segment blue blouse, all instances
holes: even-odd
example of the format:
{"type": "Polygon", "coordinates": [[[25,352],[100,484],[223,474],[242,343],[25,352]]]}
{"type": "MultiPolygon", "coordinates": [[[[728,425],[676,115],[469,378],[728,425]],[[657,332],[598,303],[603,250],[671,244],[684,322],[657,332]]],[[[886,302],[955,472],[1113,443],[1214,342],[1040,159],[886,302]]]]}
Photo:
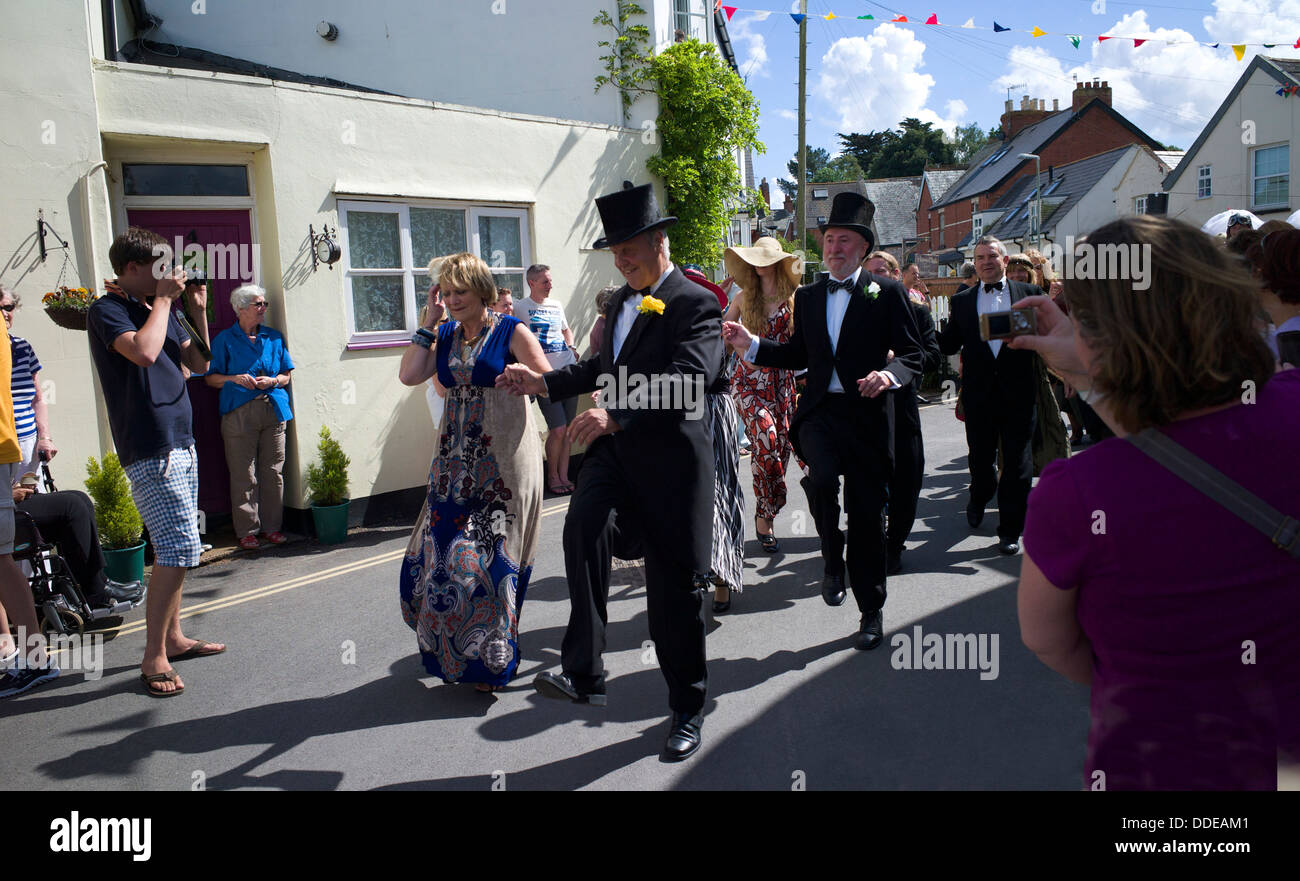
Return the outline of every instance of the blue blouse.
{"type": "MultiPolygon", "coordinates": [[[[227,375],[275,376],[293,370],[294,366],[280,333],[264,325],[259,325],[256,343],[252,342],[237,323],[216,334],[211,345],[212,355],[209,372],[227,375]]],[[[269,397],[281,421],[290,421],[293,417],[288,390],[284,388],[275,388],[268,391],[246,389],[233,382],[227,381],[220,390],[219,411],[223,415],[261,396],[269,397]]]]}
{"type": "MultiPolygon", "coordinates": [[[[496,377],[503,372],[506,365],[516,361],[509,349],[515,327],[523,322],[511,316],[500,315],[497,323],[475,359],[471,375],[471,383],[476,386],[494,388],[496,377]]],[[[449,320],[439,327],[436,354],[438,379],[444,388],[452,388],[456,383],[450,369],[449,356],[459,321],[449,320]]]]}

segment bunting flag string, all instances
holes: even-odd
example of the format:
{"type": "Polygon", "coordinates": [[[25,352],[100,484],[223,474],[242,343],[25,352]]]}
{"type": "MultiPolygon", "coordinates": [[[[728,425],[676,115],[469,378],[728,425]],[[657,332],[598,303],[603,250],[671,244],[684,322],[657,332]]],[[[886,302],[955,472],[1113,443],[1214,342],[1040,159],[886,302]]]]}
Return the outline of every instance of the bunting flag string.
{"type": "MultiPolygon", "coordinates": [[[[1056,33],[1065,37],[1075,49],[1079,49],[1086,35],[1089,39],[1094,36],[1099,43],[1111,40],[1130,41],[1135,50],[1155,38],[1148,36],[1140,37],[1112,34],[1089,35],[1075,34],[1063,34],[1045,30],[1038,26],[1016,29],[993,20],[991,28],[976,25],[973,16],[960,25],[943,24],[939,20],[936,12],[923,19],[919,18],[909,19],[907,15],[899,13],[894,18],[877,20],[871,13],[853,17],[859,21],[869,21],[874,24],[889,23],[965,29],[990,30],[995,33],[1006,33],[1016,31],[1028,34],[1036,39],[1056,33]]],[[[1245,42],[1224,44],[1219,42],[1210,43],[1198,40],[1175,40],[1167,39],[1163,41],[1167,46],[1188,45],[1199,45],[1218,50],[1225,45],[1231,48],[1237,60],[1243,61],[1247,47],[1256,46],[1272,50],[1285,41],[1262,43],[1245,42]]],[[[759,21],[763,21],[773,14],[773,10],[757,9],[722,4],[722,0],[715,0],[714,11],[723,11],[729,22],[738,11],[759,21]]],[[[825,16],[811,16],[804,14],[788,13],[795,24],[803,24],[806,18],[818,18],[828,21],[840,20],[840,16],[830,10],[825,16]]],[[[1296,39],[1293,48],[1300,49],[1300,38],[1296,39]]]]}

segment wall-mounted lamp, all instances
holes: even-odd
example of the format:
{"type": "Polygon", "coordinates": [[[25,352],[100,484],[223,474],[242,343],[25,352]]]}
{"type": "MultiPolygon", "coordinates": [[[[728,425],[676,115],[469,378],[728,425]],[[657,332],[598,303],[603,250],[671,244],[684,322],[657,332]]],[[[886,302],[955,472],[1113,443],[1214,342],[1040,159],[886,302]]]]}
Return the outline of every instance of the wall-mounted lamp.
{"type": "Polygon", "coordinates": [[[38,209],[38,214],[37,235],[39,243],[39,248],[41,263],[45,262],[48,252],[51,248],[47,247],[45,239],[46,230],[60,243],[55,249],[60,248],[67,249],[69,246],[68,242],[61,239],[51,226],[43,219],[43,209],[38,209]]]}
{"type": "Polygon", "coordinates": [[[319,263],[327,265],[332,271],[333,264],[341,258],[341,250],[334,238],[338,230],[332,233],[327,225],[323,226],[322,234],[315,234],[313,226],[309,224],[309,238],[311,243],[313,263],[313,272],[319,263]]]}
{"type": "Polygon", "coordinates": [[[324,39],[331,42],[337,40],[339,33],[338,27],[334,24],[327,21],[321,21],[316,28],[318,35],[324,39]]]}

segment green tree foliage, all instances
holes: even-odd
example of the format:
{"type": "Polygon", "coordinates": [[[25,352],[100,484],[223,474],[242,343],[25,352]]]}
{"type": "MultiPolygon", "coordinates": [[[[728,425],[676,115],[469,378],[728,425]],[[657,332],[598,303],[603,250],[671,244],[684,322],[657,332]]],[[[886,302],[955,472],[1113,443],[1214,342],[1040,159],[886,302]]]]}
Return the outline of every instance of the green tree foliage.
{"type": "Polygon", "coordinates": [[[840,154],[819,169],[812,177],[812,182],[831,182],[864,179],[866,175],[856,158],[848,154],[840,154]]]}
{"type": "Polygon", "coordinates": [[[102,546],[108,549],[120,549],[133,547],[140,542],[143,531],[142,519],[133,501],[129,483],[116,453],[108,453],[104,457],[102,465],[92,457],[88,459],[85,485],[93,503],[97,526],[102,546]]]}
{"type": "Polygon", "coordinates": [[[760,154],[765,150],[758,138],[758,103],[734,71],[725,63],[714,46],[693,39],[673,44],[651,60],[648,73],[656,82],[660,108],[657,130],[661,153],[647,161],[647,170],[663,179],[667,196],[667,211],[680,219],[671,232],[673,256],[677,262],[713,266],[721,260],[726,231],[736,211],[758,212],[762,195],[743,186],[735,155],[747,147],[760,154]]]}
{"type": "Polygon", "coordinates": [[[614,31],[614,39],[597,42],[598,46],[607,50],[607,54],[600,56],[605,73],[595,78],[595,92],[607,84],[619,89],[624,123],[628,121],[634,94],[640,91],[650,59],[648,48],[650,32],[646,25],[628,23],[634,15],[645,15],[645,10],[638,4],[629,0],[617,0],[617,22],[603,9],[593,20],[593,24],[610,28],[614,31]]]}
{"type": "Polygon", "coordinates": [[[986,133],[977,122],[969,125],[956,127],[953,138],[949,141],[953,147],[954,159],[955,164],[966,164],[970,162],[973,156],[986,146],[990,141],[1000,137],[1000,129],[995,127],[986,133]]]}
{"type": "Polygon", "coordinates": [[[889,129],[882,131],[864,133],[836,134],[840,140],[843,154],[852,156],[864,171],[870,169],[874,161],[884,147],[900,138],[898,133],[889,129]]]}
{"type": "Polygon", "coordinates": [[[954,163],[954,153],[952,145],[947,142],[942,131],[933,129],[931,123],[923,123],[915,118],[906,118],[900,124],[902,131],[898,138],[885,144],[873,160],[868,170],[870,178],[902,177],[919,175],[927,165],[945,165],[954,163]]]}
{"type": "Polygon", "coordinates": [[[308,465],[306,479],[309,498],[313,505],[324,507],[341,504],[348,496],[349,484],[347,470],[350,465],[350,459],[343,451],[340,444],[331,435],[327,427],[322,427],[319,435],[318,452],[319,462],[314,462],[308,465]]]}
{"type": "MultiPolygon", "coordinates": [[[[824,148],[814,147],[806,149],[806,172],[809,182],[813,181],[817,173],[832,160],[828,151],[824,148]]],[[[798,153],[787,164],[787,169],[790,179],[778,178],[777,184],[785,195],[797,201],[797,183],[799,171],[798,153]]]]}

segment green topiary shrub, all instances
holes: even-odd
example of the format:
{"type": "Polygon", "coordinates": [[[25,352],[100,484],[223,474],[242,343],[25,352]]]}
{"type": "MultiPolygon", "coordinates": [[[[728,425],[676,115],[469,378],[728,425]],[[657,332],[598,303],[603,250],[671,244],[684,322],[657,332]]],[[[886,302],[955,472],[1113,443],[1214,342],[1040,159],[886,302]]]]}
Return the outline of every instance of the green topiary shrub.
{"type": "Polygon", "coordinates": [[[143,531],[142,519],[132,499],[129,482],[116,453],[109,453],[104,456],[102,466],[92,457],[88,458],[86,488],[93,501],[101,544],[106,549],[120,549],[133,547],[140,542],[143,531]]]}
{"type": "Polygon", "coordinates": [[[350,459],[343,451],[340,445],[331,435],[327,427],[321,427],[318,449],[319,463],[314,462],[308,465],[306,479],[309,498],[312,504],[318,506],[330,506],[340,504],[348,498],[348,481],[347,470],[350,464],[350,459]]]}

